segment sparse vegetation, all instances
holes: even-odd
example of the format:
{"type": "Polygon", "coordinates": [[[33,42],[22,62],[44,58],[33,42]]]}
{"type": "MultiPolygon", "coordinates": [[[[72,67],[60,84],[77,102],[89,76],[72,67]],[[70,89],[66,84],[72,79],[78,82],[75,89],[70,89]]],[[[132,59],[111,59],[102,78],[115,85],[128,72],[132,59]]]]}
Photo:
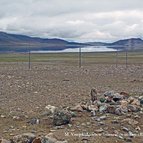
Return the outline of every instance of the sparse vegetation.
{"type": "MultiPolygon", "coordinates": [[[[79,54],[77,53],[57,53],[41,54],[37,54],[31,53],[31,62],[46,62],[53,61],[69,62],[69,64],[77,64],[77,63],[79,59],[79,54]]],[[[82,53],[82,62],[83,64],[94,63],[98,64],[99,63],[114,64],[116,61],[116,52],[101,52],[97,53],[82,53]]],[[[0,62],[28,62],[28,53],[14,53],[6,54],[8,53],[2,54],[1,52],[0,57],[0,62]]],[[[128,55],[128,63],[130,64],[134,64],[134,63],[138,64],[143,63],[143,52],[129,52],[128,55]]],[[[125,52],[119,52],[118,57],[118,61],[120,64],[124,64],[125,62],[125,52]]]]}

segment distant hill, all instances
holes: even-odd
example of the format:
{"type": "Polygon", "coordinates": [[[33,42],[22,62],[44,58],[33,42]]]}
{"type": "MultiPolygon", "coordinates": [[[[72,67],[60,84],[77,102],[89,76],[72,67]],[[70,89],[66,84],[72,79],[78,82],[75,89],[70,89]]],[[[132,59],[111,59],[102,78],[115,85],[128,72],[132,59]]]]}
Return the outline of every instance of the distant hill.
{"type": "Polygon", "coordinates": [[[76,48],[85,45],[85,44],[73,42],[69,42],[61,39],[47,39],[35,37],[31,37],[23,35],[9,34],[4,32],[0,32],[0,51],[13,51],[22,52],[30,50],[62,50],[68,48],[76,48]]]}
{"type": "Polygon", "coordinates": [[[111,48],[123,50],[127,49],[130,50],[143,50],[143,40],[139,38],[130,38],[132,39],[127,39],[116,41],[117,42],[107,44],[106,46],[111,48]]]}
{"type": "Polygon", "coordinates": [[[32,50],[63,50],[69,48],[77,48],[87,46],[99,46],[100,49],[100,46],[105,46],[109,48],[112,48],[122,50],[124,51],[125,49],[132,50],[143,50],[143,40],[139,38],[135,38],[127,39],[120,40],[112,43],[96,42],[81,43],[73,42],[69,42],[65,40],[59,39],[55,39],[57,38],[51,39],[44,38],[25,36],[26,35],[9,34],[4,32],[0,32],[0,52],[14,51],[15,52],[25,52],[29,50],[29,49],[32,50]]]}
{"type": "Polygon", "coordinates": [[[90,44],[92,46],[105,46],[109,48],[117,49],[122,50],[128,49],[129,50],[143,50],[143,40],[139,38],[133,38],[129,39],[125,39],[121,40],[111,43],[97,42],[91,42],[87,43],[90,44]]]}

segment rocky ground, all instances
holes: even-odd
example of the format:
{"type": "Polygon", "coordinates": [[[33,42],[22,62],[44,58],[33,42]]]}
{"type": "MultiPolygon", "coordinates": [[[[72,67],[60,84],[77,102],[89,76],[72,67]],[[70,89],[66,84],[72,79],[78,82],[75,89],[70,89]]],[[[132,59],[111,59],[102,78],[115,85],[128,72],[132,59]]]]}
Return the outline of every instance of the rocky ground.
{"type": "Polygon", "coordinates": [[[143,85],[143,65],[128,65],[128,69],[123,65],[118,65],[117,69],[114,64],[98,64],[86,65],[83,67],[79,68],[75,65],[70,65],[66,62],[61,64],[57,63],[54,64],[49,62],[45,63],[33,63],[30,71],[27,64],[28,63],[1,63],[0,66],[0,116],[0,136],[2,139],[2,143],[8,142],[11,138],[13,142],[23,142],[29,140],[35,143],[44,142],[44,140],[48,142],[75,143],[89,142],[90,143],[116,143],[114,142],[121,143],[125,142],[142,143],[143,141],[143,123],[142,119],[143,115],[142,107],[143,85]],[[113,90],[114,90],[113,95],[118,93],[118,98],[121,93],[126,93],[127,97],[122,97],[116,106],[125,105],[126,109],[118,114],[114,111],[109,110],[101,111],[97,102],[101,102],[103,104],[109,104],[106,106],[113,106],[112,102],[107,103],[108,98],[104,94],[113,90]],[[91,89],[96,89],[97,93],[95,103],[91,103],[91,89]],[[133,106],[129,111],[129,106],[133,106]],[[121,101],[128,101],[123,103],[121,101]],[[25,141],[19,141],[20,139],[25,141]],[[133,99],[129,98],[133,97],[133,99]]]}

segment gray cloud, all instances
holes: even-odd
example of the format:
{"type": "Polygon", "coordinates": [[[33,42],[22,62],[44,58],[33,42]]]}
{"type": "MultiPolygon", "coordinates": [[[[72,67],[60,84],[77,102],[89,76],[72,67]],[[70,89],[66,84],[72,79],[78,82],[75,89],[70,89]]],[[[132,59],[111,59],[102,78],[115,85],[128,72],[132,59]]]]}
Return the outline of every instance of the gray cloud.
{"type": "Polygon", "coordinates": [[[143,9],[142,4],[143,6],[143,1],[141,0],[107,0],[51,0],[0,0],[0,30],[2,31],[21,34],[26,34],[32,36],[37,36],[51,38],[56,37],[65,39],[69,40],[82,41],[113,41],[117,40],[121,38],[136,37],[143,35],[143,9]]]}

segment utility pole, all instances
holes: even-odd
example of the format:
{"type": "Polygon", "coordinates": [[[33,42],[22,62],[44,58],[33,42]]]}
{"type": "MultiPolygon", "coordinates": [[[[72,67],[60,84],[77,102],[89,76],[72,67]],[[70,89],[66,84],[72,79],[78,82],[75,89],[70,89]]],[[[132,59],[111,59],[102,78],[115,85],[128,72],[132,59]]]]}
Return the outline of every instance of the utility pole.
{"type": "Polygon", "coordinates": [[[116,57],[116,69],[118,65],[118,48],[117,46],[116,57]]]}
{"type": "Polygon", "coordinates": [[[126,46],[126,69],[128,65],[128,51],[126,46]]]}
{"type": "Polygon", "coordinates": [[[29,65],[29,69],[31,69],[31,55],[30,46],[30,42],[29,45],[29,62],[28,60],[29,65]]]}
{"type": "Polygon", "coordinates": [[[131,39],[129,39],[128,46],[127,44],[126,49],[125,53],[126,51],[126,57],[125,55],[126,59],[126,69],[128,66],[128,50],[131,46],[131,39]]]}
{"type": "Polygon", "coordinates": [[[81,52],[81,47],[79,47],[79,68],[81,68],[82,61],[81,52]]]}

